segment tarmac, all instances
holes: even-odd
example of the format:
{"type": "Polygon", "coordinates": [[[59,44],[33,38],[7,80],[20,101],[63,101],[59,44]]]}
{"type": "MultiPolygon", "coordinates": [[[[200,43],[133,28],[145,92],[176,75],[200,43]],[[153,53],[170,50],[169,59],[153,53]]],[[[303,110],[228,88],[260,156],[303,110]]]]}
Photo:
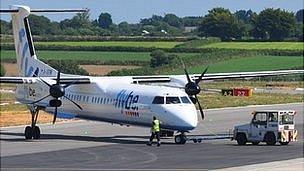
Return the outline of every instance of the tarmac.
{"type": "Polygon", "coordinates": [[[297,142],[293,142],[286,146],[282,146],[278,144],[274,146],[268,146],[261,142],[258,146],[250,144],[243,146],[238,146],[235,142],[228,139],[218,140],[206,140],[201,143],[188,142],[184,145],[179,145],[175,144],[173,138],[162,138],[162,146],[146,146],[149,135],[149,128],[114,125],[107,123],[80,120],[60,123],[39,125],[42,133],[41,139],[35,140],[25,141],[23,136],[24,126],[9,127],[1,128],[0,138],[1,148],[1,170],[215,170],[304,170],[303,151],[303,103],[298,103],[294,104],[271,105],[228,108],[204,110],[206,115],[204,121],[200,120],[197,128],[186,135],[190,137],[197,136],[213,136],[221,134],[227,134],[235,125],[249,123],[252,117],[251,113],[253,110],[288,109],[297,111],[296,118],[296,128],[299,132],[299,138],[297,142]]]}

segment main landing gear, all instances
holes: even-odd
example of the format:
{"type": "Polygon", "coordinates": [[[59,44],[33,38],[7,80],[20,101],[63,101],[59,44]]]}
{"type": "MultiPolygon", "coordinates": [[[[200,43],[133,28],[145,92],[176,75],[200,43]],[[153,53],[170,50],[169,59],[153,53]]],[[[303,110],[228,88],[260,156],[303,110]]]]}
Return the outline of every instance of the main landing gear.
{"type": "Polygon", "coordinates": [[[40,128],[37,126],[36,125],[39,111],[39,107],[30,107],[31,116],[32,116],[31,126],[27,126],[25,129],[24,133],[25,137],[25,139],[40,139],[40,128]]]}
{"type": "Polygon", "coordinates": [[[187,138],[184,132],[180,133],[182,134],[176,135],[174,139],[176,144],[185,144],[187,140],[187,138]]]}

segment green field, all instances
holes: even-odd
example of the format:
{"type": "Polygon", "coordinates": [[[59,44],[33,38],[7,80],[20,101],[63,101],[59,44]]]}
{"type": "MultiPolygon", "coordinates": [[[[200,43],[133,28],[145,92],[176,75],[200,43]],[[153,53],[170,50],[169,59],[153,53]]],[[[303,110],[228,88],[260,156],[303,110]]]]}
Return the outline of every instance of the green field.
{"type": "Polygon", "coordinates": [[[290,50],[299,50],[303,49],[304,43],[302,42],[222,42],[218,43],[214,43],[202,46],[199,47],[202,48],[216,48],[235,49],[277,49],[281,49],[281,50],[285,49],[290,50]]]}
{"type": "Polygon", "coordinates": [[[70,42],[35,42],[36,45],[54,45],[58,46],[62,45],[67,46],[86,46],[84,47],[91,46],[101,46],[108,47],[112,46],[129,47],[141,47],[148,48],[152,47],[159,48],[172,48],[179,44],[184,43],[182,42],[151,42],[133,41],[95,41],[77,42],[72,42],[68,41],[70,42]]]}
{"type": "MultiPolygon", "coordinates": [[[[224,61],[217,62],[210,65],[209,66],[208,73],[231,72],[240,72],[253,71],[274,70],[278,70],[303,67],[303,56],[257,56],[255,57],[251,57],[237,58],[224,61]]],[[[196,66],[188,67],[189,72],[194,73],[201,73],[207,66],[202,65],[204,66],[196,66]]],[[[182,74],[183,72],[182,68],[178,68],[180,69],[175,69],[168,72],[170,73],[163,73],[166,74],[170,74],[177,73],[182,74]]]]}
{"type": "MultiPolygon", "coordinates": [[[[149,52],[109,52],[87,51],[48,51],[40,50],[42,51],[37,51],[37,55],[39,59],[50,60],[84,60],[97,61],[95,60],[104,61],[149,61],[151,57],[149,52]]],[[[0,50],[1,60],[10,59],[15,59],[15,51],[11,50],[0,50]]],[[[192,56],[196,54],[197,53],[174,53],[182,57],[192,56]]]]}

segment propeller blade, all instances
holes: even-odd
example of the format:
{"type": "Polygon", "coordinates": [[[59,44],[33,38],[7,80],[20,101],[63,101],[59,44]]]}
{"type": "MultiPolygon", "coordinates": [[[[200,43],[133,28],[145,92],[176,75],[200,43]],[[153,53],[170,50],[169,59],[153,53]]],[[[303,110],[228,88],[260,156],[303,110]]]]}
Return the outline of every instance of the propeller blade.
{"type": "Polygon", "coordinates": [[[45,99],[51,95],[48,95],[38,100],[31,103],[29,104],[34,104],[39,102],[45,99]]]}
{"type": "Polygon", "coordinates": [[[59,108],[55,107],[55,111],[53,120],[53,124],[55,124],[57,116],[58,109],[59,108]]]}
{"type": "Polygon", "coordinates": [[[57,72],[56,84],[59,85],[60,83],[60,71],[57,72]]]}
{"type": "Polygon", "coordinates": [[[188,83],[192,82],[188,73],[186,69],[184,69],[185,73],[185,74],[187,78],[188,83]]]}
{"type": "Polygon", "coordinates": [[[181,57],[180,60],[182,64],[185,74],[187,78],[188,83],[191,82],[192,82],[189,75],[185,65],[181,57]]]}
{"type": "Polygon", "coordinates": [[[67,96],[63,96],[66,98],[79,108],[81,110],[83,110],[82,107],[68,97],[67,96]]]}
{"type": "Polygon", "coordinates": [[[207,67],[199,77],[195,82],[196,82],[197,85],[200,81],[201,81],[203,76],[204,76],[207,71],[209,67],[208,65],[207,67]]]}
{"type": "Polygon", "coordinates": [[[200,103],[197,97],[197,95],[195,95],[195,97],[197,101],[199,109],[201,114],[202,120],[204,120],[204,113],[200,103]]]}

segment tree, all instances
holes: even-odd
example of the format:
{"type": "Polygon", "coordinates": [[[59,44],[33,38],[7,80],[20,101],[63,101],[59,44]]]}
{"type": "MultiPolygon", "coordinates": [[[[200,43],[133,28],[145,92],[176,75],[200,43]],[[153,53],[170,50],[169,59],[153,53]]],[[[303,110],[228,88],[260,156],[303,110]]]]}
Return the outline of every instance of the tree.
{"type": "Polygon", "coordinates": [[[89,16],[90,16],[88,12],[83,12],[85,13],[78,13],[71,19],[66,19],[60,22],[60,26],[62,29],[69,28],[79,29],[80,28],[90,28],[92,27],[92,23],[89,18],[89,16]]]}
{"type": "Polygon", "coordinates": [[[143,26],[147,25],[149,25],[158,26],[162,21],[163,23],[163,18],[162,16],[154,15],[150,18],[147,18],[141,19],[140,24],[145,25],[143,26]]]}
{"type": "Polygon", "coordinates": [[[234,13],[234,14],[237,19],[242,21],[247,24],[249,23],[253,14],[254,13],[250,10],[246,11],[247,10],[239,10],[234,13]]]}
{"type": "Polygon", "coordinates": [[[3,34],[8,34],[12,33],[12,30],[11,23],[8,22],[3,20],[0,20],[0,33],[3,34]]]}
{"type": "Polygon", "coordinates": [[[174,14],[166,14],[163,20],[165,22],[171,26],[179,28],[183,25],[182,24],[181,19],[174,14]]]}
{"type": "Polygon", "coordinates": [[[269,8],[260,12],[260,13],[257,18],[255,29],[257,32],[259,36],[259,38],[275,40],[282,40],[290,35],[295,28],[295,18],[293,13],[284,10],[278,9],[269,8]]]}
{"type": "Polygon", "coordinates": [[[304,9],[300,9],[302,10],[297,11],[296,16],[296,21],[302,23],[304,22],[304,17],[303,19],[304,15],[303,17],[304,9]]]}
{"type": "Polygon", "coordinates": [[[182,18],[182,22],[185,27],[193,27],[198,26],[202,19],[202,17],[192,16],[188,16],[190,17],[186,17],[182,18]]]}
{"type": "Polygon", "coordinates": [[[129,24],[126,22],[120,22],[122,23],[118,24],[118,28],[120,36],[121,35],[131,35],[132,33],[132,31],[129,24]]]}
{"type": "Polygon", "coordinates": [[[156,50],[152,51],[150,55],[151,57],[150,66],[153,68],[168,64],[170,64],[172,60],[176,58],[176,55],[171,55],[167,56],[163,50],[156,50]]]}
{"type": "Polygon", "coordinates": [[[51,20],[44,16],[40,16],[32,14],[28,17],[28,18],[30,26],[31,26],[31,31],[33,35],[43,35],[52,34],[50,35],[59,34],[61,31],[59,25],[55,22],[51,22],[51,20]]]}
{"type": "Polygon", "coordinates": [[[103,28],[104,29],[108,29],[110,26],[111,25],[113,24],[111,16],[109,13],[101,13],[98,19],[99,27],[103,28]]]}
{"type": "Polygon", "coordinates": [[[240,26],[236,18],[228,9],[220,8],[213,8],[215,9],[210,10],[208,14],[207,15],[203,17],[202,22],[199,28],[199,32],[201,36],[206,36],[219,37],[222,39],[240,38],[244,33],[243,27],[240,26]]]}

